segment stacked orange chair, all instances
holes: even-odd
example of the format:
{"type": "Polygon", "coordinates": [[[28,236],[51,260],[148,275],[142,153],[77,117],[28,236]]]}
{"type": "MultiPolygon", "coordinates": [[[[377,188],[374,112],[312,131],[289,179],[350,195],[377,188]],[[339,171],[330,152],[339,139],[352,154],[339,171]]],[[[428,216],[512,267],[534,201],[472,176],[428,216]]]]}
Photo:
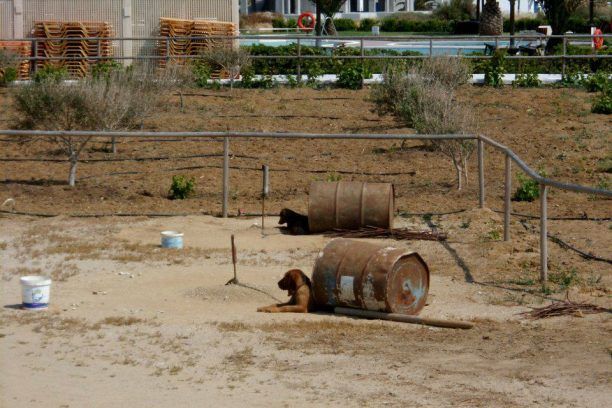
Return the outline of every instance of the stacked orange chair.
{"type": "Polygon", "coordinates": [[[91,40],[85,39],[90,37],[109,38],[113,36],[112,24],[105,22],[69,22],[47,21],[35,21],[32,33],[33,38],[45,38],[47,41],[38,41],[36,47],[36,53],[38,57],[60,57],[66,59],[58,60],[39,60],[36,65],[38,69],[44,66],[65,67],[70,75],[78,78],[86,76],[92,66],[105,60],[89,59],[96,57],[111,57],[113,52],[111,39],[91,40]]]}
{"type": "MultiPolygon", "coordinates": [[[[160,67],[165,67],[168,60],[178,64],[185,64],[188,59],[181,56],[197,56],[202,54],[213,47],[233,47],[233,38],[236,34],[236,27],[233,23],[208,20],[192,20],[169,18],[162,17],[160,20],[160,36],[165,37],[169,40],[159,41],[158,46],[159,55],[163,57],[160,61],[160,67]],[[227,37],[227,40],[223,38],[196,38],[199,37],[209,37],[211,36],[220,36],[227,37]],[[189,38],[174,38],[176,37],[191,37],[189,38]]],[[[226,76],[219,72],[215,72],[212,77],[226,76]]]]}

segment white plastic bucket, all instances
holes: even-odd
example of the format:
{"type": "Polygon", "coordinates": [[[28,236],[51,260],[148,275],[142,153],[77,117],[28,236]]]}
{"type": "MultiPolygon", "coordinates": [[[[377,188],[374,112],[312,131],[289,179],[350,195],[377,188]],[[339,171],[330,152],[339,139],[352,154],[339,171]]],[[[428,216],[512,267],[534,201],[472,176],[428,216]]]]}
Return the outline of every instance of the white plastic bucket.
{"type": "Polygon", "coordinates": [[[20,280],[22,291],[22,304],[24,309],[46,309],[49,303],[50,293],[51,279],[44,276],[25,276],[20,278],[20,280]]]}
{"type": "Polygon", "coordinates": [[[161,246],[164,248],[174,248],[179,249],[183,248],[183,235],[185,234],[175,231],[161,231],[161,246]]]}

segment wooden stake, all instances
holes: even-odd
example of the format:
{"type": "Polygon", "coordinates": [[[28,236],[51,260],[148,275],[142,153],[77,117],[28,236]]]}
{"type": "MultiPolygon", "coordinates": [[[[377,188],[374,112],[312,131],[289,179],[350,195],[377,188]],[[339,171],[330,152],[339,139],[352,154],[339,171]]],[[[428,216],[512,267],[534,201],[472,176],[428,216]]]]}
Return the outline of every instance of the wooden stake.
{"type": "Polygon", "coordinates": [[[237,259],[235,243],[234,239],[234,235],[232,233],[231,238],[231,243],[232,261],[233,267],[234,277],[227,282],[226,285],[233,284],[238,284],[236,265],[237,263],[237,259]]]}
{"type": "Polygon", "coordinates": [[[262,165],[262,192],[261,196],[262,200],[262,212],[261,229],[262,237],[265,236],[264,231],[265,208],[265,199],[269,193],[269,169],[267,165],[262,165]]]}
{"type": "Polygon", "coordinates": [[[261,227],[261,231],[263,237],[264,235],[264,228],[265,210],[265,194],[262,194],[262,214],[261,227]]]}

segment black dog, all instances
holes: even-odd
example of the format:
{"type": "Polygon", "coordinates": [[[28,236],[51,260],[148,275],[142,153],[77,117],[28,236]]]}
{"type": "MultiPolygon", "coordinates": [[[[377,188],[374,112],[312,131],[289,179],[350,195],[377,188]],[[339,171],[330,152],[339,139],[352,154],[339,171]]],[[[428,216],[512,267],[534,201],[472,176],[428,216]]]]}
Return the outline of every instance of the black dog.
{"type": "Polygon", "coordinates": [[[278,224],[287,224],[287,229],[291,235],[305,235],[309,234],[309,230],[308,217],[300,214],[289,209],[286,208],[281,210],[280,214],[280,218],[278,224]]]}

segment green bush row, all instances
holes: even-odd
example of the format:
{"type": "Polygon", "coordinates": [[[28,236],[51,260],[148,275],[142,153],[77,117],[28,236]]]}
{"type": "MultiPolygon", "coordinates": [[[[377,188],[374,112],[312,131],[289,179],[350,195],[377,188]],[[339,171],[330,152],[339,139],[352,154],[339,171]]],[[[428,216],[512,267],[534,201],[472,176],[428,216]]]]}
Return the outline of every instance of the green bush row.
{"type": "MultiPolygon", "coordinates": [[[[301,60],[301,74],[308,75],[313,71],[320,72],[320,74],[340,74],[348,66],[362,66],[361,59],[338,59],[332,57],[345,56],[359,56],[361,51],[357,48],[342,47],[334,49],[302,45],[300,50],[301,56],[328,56],[332,58],[318,59],[311,59],[305,58],[301,60]]],[[[253,74],[266,75],[297,75],[298,60],[285,58],[263,59],[254,58],[252,64],[253,74]]],[[[263,45],[256,45],[245,47],[249,52],[251,56],[273,56],[277,57],[297,55],[297,44],[275,47],[263,45]]],[[[421,55],[417,52],[409,51],[400,52],[394,50],[380,49],[365,50],[365,55],[384,55],[388,56],[411,55],[421,55]]],[[[380,73],[386,64],[385,60],[366,60],[363,64],[365,71],[375,73],[380,73]]]]}
{"type": "MultiPolygon", "coordinates": [[[[252,56],[274,56],[280,58],[268,59],[253,59],[252,68],[255,74],[270,75],[297,74],[298,59],[288,59],[279,57],[297,55],[297,44],[275,47],[263,45],[254,45],[247,48],[252,56]]],[[[331,57],[324,59],[301,59],[301,73],[307,75],[310,69],[314,69],[329,74],[339,74],[346,65],[362,64],[359,59],[336,59],[332,57],[345,56],[360,56],[359,48],[342,47],[333,49],[301,45],[301,54],[305,56],[319,55],[331,57]]],[[[516,59],[504,59],[504,73],[536,72],[541,73],[562,73],[563,62],[559,59],[526,60],[516,59]]],[[[567,59],[566,64],[566,73],[576,72],[585,73],[602,71],[607,72],[612,72],[612,59],[579,59],[571,60],[567,59]]],[[[397,56],[402,55],[422,55],[413,51],[405,51],[401,52],[387,49],[366,49],[365,55],[397,56]]],[[[389,60],[366,60],[364,64],[368,71],[374,73],[381,73],[384,67],[388,64],[389,60]]],[[[474,73],[485,73],[488,66],[488,60],[470,59],[474,73]]],[[[592,53],[592,49],[588,47],[567,46],[568,54],[581,55],[592,53]]],[[[599,50],[599,54],[612,54],[612,49],[599,50]]],[[[559,48],[554,51],[559,54],[563,51],[559,48]]]]}
{"type": "MultiPolygon", "coordinates": [[[[453,33],[455,20],[438,17],[422,18],[408,18],[400,16],[392,16],[381,19],[366,18],[359,21],[347,18],[342,18],[334,19],[334,24],[337,31],[357,31],[370,32],[373,25],[379,25],[382,32],[424,32],[453,33]]],[[[534,30],[541,25],[548,25],[546,18],[541,16],[520,18],[515,21],[515,29],[517,32],[527,30],[534,30]]],[[[577,33],[590,33],[590,25],[588,19],[579,15],[574,15],[569,18],[567,30],[577,33]]],[[[272,22],[273,28],[293,28],[297,27],[297,23],[295,19],[274,18],[272,22]]],[[[594,17],[594,24],[598,27],[603,27],[611,23],[601,17],[594,17]]],[[[506,18],[504,21],[504,32],[510,32],[510,20],[506,18]]]]}

